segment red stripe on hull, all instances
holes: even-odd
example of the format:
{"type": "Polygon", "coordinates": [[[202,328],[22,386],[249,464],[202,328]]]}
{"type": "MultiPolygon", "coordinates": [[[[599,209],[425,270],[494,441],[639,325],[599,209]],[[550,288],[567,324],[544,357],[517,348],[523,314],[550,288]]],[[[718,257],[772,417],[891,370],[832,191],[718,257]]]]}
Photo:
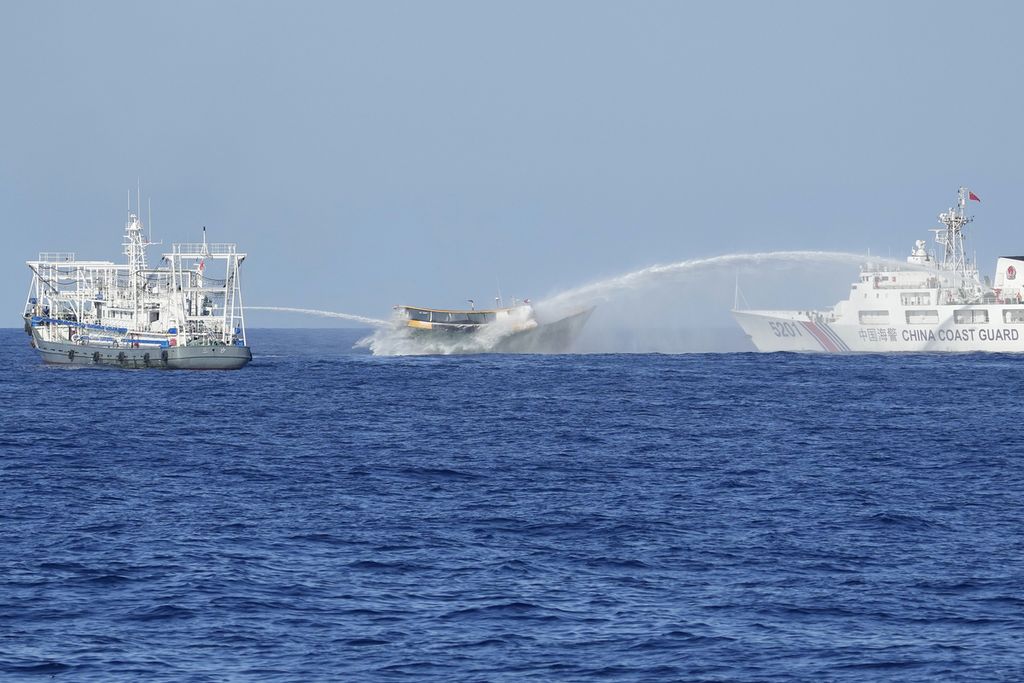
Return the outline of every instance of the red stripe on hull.
{"type": "Polygon", "coordinates": [[[814,323],[809,321],[807,322],[802,322],[805,328],[822,346],[825,350],[834,353],[840,352],[838,348],[830,338],[814,323]]]}

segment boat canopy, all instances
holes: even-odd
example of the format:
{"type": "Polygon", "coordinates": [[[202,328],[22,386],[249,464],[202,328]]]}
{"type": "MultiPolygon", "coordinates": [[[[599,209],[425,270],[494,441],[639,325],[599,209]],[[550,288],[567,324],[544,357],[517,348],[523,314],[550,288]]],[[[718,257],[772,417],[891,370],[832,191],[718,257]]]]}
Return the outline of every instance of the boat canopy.
{"type": "Polygon", "coordinates": [[[434,309],[409,306],[398,307],[411,319],[423,322],[473,325],[490,323],[495,321],[499,312],[506,312],[511,309],[475,310],[434,309]]]}

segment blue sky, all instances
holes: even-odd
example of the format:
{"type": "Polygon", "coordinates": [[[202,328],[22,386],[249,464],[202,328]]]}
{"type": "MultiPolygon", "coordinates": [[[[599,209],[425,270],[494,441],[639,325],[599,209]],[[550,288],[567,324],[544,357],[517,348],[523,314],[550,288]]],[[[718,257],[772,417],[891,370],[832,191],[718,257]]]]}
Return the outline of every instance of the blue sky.
{"type": "MultiPolygon", "coordinates": [[[[23,262],[42,250],[72,250],[90,258],[118,258],[127,191],[141,177],[144,196],[152,197],[155,234],[166,243],[198,238],[203,224],[217,241],[237,241],[250,255],[243,274],[247,304],[311,307],[385,317],[395,302],[443,306],[492,297],[499,281],[504,294],[535,297],[643,266],[735,251],[826,249],[903,254],[953,199],[957,185],[967,184],[981,196],[973,242],[985,273],[999,254],[1024,253],[1019,214],[1024,177],[1021,10],[1016,3],[870,2],[514,2],[341,2],[7,3],[0,24],[3,150],[0,156],[0,206],[5,240],[0,285],[9,326],[17,325],[29,278],[23,262]]],[[[814,299],[756,303],[795,307],[832,303],[846,292],[839,285],[814,299]]],[[[249,325],[332,324],[253,312],[249,325]]]]}

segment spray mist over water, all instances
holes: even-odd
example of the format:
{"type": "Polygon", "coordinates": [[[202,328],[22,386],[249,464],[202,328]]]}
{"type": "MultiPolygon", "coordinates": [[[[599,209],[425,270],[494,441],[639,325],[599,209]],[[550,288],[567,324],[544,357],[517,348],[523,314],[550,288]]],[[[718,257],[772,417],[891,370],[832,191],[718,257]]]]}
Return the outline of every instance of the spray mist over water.
{"type": "Polygon", "coordinates": [[[403,318],[396,318],[395,322],[387,327],[376,330],[373,334],[356,342],[358,347],[368,348],[376,356],[476,354],[494,351],[501,342],[511,335],[538,327],[532,316],[529,306],[520,306],[509,311],[509,315],[482,326],[480,330],[467,334],[451,334],[425,335],[408,327],[403,318]]]}
{"type": "Polygon", "coordinates": [[[546,317],[561,315],[581,307],[592,305],[607,300],[617,293],[656,285],[680,276],[703,270],[774,263],[829,263],[860,264],[869,259],[878,263],[886,263],[908,267],[905,262],[892,259],[884,259],[846,252],[814,251],[778,251],[772,252],[727,254],[713,257],[687,260],[665,265],[656,265],[565,291],[539,301],[536,306],[539,315],[546,317]]]}
{"type": "MultiPolygon", "coordinates": [[[[831,263],[858,265],[866,261],[908,268],[906,262],[845,252],[819,251],[777,251],[756,253],[737,253],[699,259],[692,259],[664,265],[656,265],[557,293],[534,304],[533,311],[539,324],[546,325],[631,292],[663,286],[695,273],[771,264],[788,265],[831,263]]],[[[401,325],[377,330],[374,334],[360,341],[360,345],[368,348],[376,355],[394,355],[480,353],[495,350],[499,344],[517,329],[514,324],[502,325],[495,323],[475,334],[456,339],[421,335],[401,325]]],[[[697,286],[684,291],[698,298],[707,293],[697,286]]],[[[637,320],[627,319],[626,324],[635,324],[637,320]]]]}
{"type": "MultiPolygon", "coordinates": [[[[329,311],[284,307],[245,307],[249,309],[298,313],[350,320],[378,328],[374,333],[357,342],[357,346],[370,349],[374,355],[406,355],[483,353],[494,350],[511,335],[524,329],[524,325],[551,323],[627,293],[664,285],[694,273],[771,264],[786,265],[838,263],[858,266],[868,261],[876,264],[904,268],[914,268],[904,261],[845,252],[819,251],[776,251],[755,253],[737,253],[652,266],[560,292],[537,302],[531,309],[537,320],[530,320],[530,307],[517,308],[508,318],[487,325],[475,333],[456,337],[435,336],[418,334],[405,325],[400,317],[394,317],[391,321],[329,311]]],[[[686,291],[696,297],[707,293],[696,287],[686,291]]]]}
{"type": "Polygon", "coordinates": [[[391,322],[384,320],[351,314],[313,309],[282,307],[260,306],[245,306],[245,310],[257,310],[296,313],[324,317],[341,319],[379,327],[390,326],[391,322]]]}

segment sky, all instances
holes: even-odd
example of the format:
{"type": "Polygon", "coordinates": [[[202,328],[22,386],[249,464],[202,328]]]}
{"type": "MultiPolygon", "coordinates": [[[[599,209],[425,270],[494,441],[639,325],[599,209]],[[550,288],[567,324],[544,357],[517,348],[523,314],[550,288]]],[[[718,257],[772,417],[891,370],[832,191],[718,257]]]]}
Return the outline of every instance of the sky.
{"type": "MultiPolygon", "coordinates": [[[[444,307],[503,296],[540,297],[648,265],[742,251],[824,249],[904,256],[966,184],[979,195],[971,239],[983,273],[991,272],[997,255],[1024,253],[1020,196],[1024,183],[1024,51],[1019,40],[1024,4],[1005,2],[583,2],[6,2],[0,24],[0,131],[0,218],[4,235],[0,287],[7,326],[18,326],[30,278],[24,263],[41,251],[76,251],[80,257],[119,260],[128,191],[141,181],[143,202],[152,201],[154,237],[164,243],[197,241],[205,224],[213,241],[234,241],[249,255],[243,268],[244,300],[250,305],[316,308],[384,318],[397,303],[444,307]]],[[[768,274],[745,273],[751,304],[777,308],[825,305],[844,297],[857,269],[768,274]]],[[[676,317],[726,320],[733,282],[724,275],[650,293],[676,317]]],[[[339,325],[337,321],[252,311],[249,327],[339,325]]]]}

